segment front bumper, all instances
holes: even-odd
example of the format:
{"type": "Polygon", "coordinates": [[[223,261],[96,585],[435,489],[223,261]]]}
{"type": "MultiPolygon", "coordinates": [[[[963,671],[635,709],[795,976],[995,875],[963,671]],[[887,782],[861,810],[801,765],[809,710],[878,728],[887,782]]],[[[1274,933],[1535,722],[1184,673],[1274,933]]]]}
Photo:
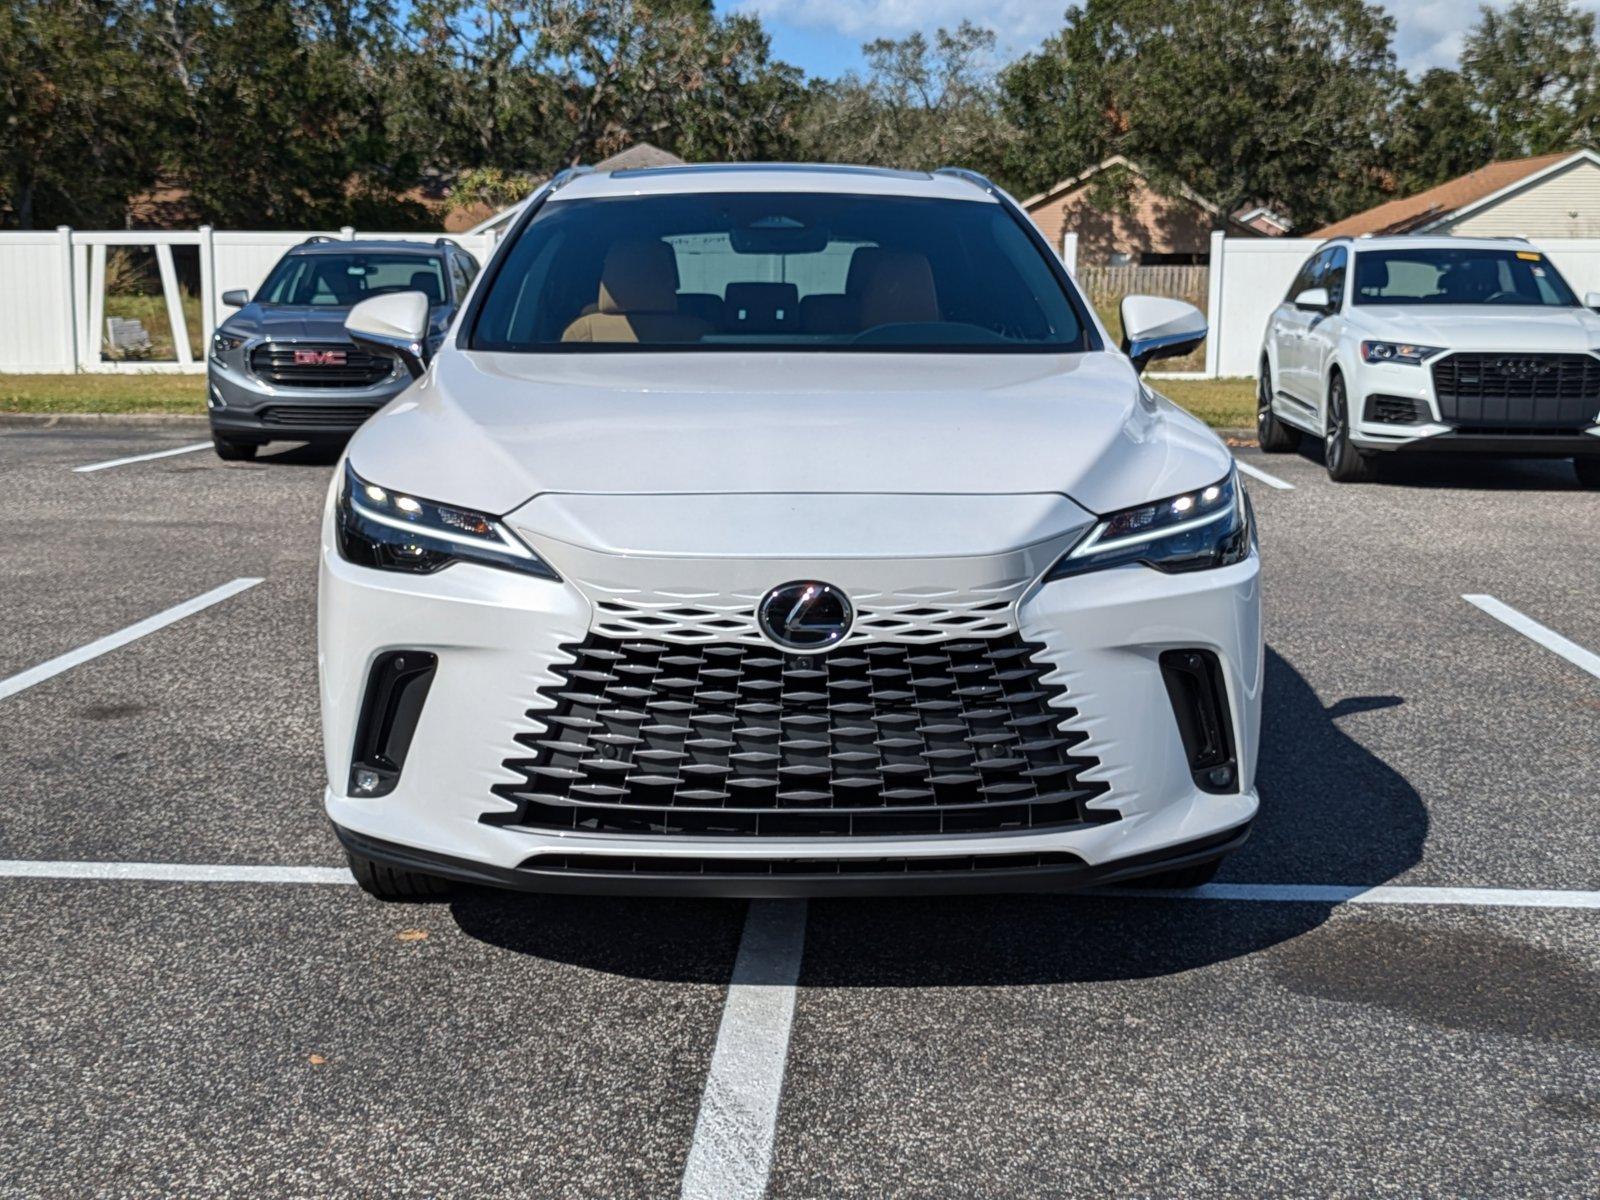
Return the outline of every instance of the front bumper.
{"type": "MultiPolygon", "coordinates": [[[[1037,655],[1076,713],[1070,729],[1087,736],[1077,749],[1098,762],[1084,777],[1106,784],[1106,795],[1087,803],[1116,812],[1116,819],[1068,828],[961,834],[830,837],[625,835],[509,828],[482,820],[516,808],[493,791],[515,777],[506,760],[526,757],[532,710],[572,656],[562,648],[583,640],[599,619],[590,597],[576,586],[463,563],[426,577],[374,571],[345,562],[334,547],[331,508],[324,524],[319,596],[319,660],[328,779],[326,810],[346,844],[369,856],[478,882],[550,891],[696,891],[727,895],[857,894],[888,891],[1029,890],[1077,887],[1214,858],[1235,846],[1258,809],[1255,782],[1263,669],[1257,558],[1213,571],[1168,576],[1142,567],[1114,569],[1026,589],[1016,604],[1016,633],[1043,648],[1037,655]],[[437,667],[396,789],[380,798],[350,795],[348,783],[362,693],[373,662],[388,651],[413,649],[437,655],[437,667]],[[1236,744],[1238,790],[1221,795],[1199,789],[1185,754],[1158,659],[1168,649],[1208,649],[1221,665],[1236,744]]],[[[838,577],[790,562],[760,567],[770,585],[791,578],[838,577]]],[[[892,569],[915,575],[918,560],[901,560],[892,569]]]]}
{"type": "Polygon", "coordinates": [[[225,438],[242,442],[287,441],[344,441],[363,423],[413,382],[404,372],[368,388],[292,388],[269,384],[243,369],[223,366],[210,358],[207,373],[208,415],[213,432],[225,438]]]}

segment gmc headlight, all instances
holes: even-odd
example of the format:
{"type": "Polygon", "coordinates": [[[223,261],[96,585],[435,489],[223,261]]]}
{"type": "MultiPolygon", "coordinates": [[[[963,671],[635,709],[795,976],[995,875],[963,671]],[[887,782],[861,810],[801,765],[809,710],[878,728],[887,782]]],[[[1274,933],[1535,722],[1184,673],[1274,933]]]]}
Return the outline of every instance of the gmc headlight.
{"type": "Polygon", "coordinates": [[[337,534],[340,553],[349,562],[376,569],[421,574],[433,573],[461,560],[558,580],[559,576],[496,518],[486,514],[394,492],[361,479],[346,462],[338,504],[337,534]]]}
{"type": "Polygon", "coordinates": [[[1114,566],[1138,563],[1170,574],[1227,566],[1244,560],[1251,550],[1253,534],[1250,505],[1234,471],[1210,487],[1114,513],[1102,518],[1046,575],[1048,581],[1114,566]]]}
{"type": "Polygon", "coordinates": [[[246,341],[245,337],[219,332],[214,333],[211,344],[212,354],[216,356],[242,348],[246,341]]]}
{"type": "Polygon", "coordinates": [[[1444,348],[1402,343],[1375,341],[1362,341],[1361,348],[1363,359],[1369,363],[1407,365],[1421,365],[1427,358],[1443,352],[1444,348]]]}

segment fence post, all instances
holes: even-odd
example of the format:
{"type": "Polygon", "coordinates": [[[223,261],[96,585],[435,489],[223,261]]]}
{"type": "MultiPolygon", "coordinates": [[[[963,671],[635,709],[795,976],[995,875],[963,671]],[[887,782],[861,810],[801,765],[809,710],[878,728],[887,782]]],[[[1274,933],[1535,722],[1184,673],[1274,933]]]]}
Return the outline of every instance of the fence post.
{"type": "Polygon", "coordinates": [[[78,369],[78,319],[74,287],[75,283],[74,254],[72,243],[72,231],[69,226],[61,225],[56,230],[60,250],[63,279],[64,313],[64,327],[61,347],[62,359],[68,371],[75,373],[78,369]]]}
{"type": "Polygon", "coordinates": [[[216,322],[217,308],[213,228],[210,224],[199,226],[199,257],[202,334],[202,358],[209,355],[216,322]]]}
{"type": "Polygon", "coordinates": [[[356,232],[354,227],[346,225],[341,227],[340,232],[340,236],[343,240],[350,241],[355,239],[356,232]]]}
{"type": "Polygon", "coordinates": [[[1061,258],[1069,274],[1075,277],[1077,263],[1079,235],[1076,231],[1064,231],[1061,250],[1061,258]]]}
{"type": "Polygon", "coordinates": [[[1208,334],[1205,357],[1205,374],[1207,378],[1218,378],[1221,360],[1223,282],[1227,240],[1224,231],[1218,230],[1211,233],[1208,280],[1207,317],[1208,334]]]}
{"type": "Polygon", "coordinates": [[[90,248],[89,293],[87,298],[88,324],[88,337],[80,348],[85,364],[92,369],[98,369],[101,362],[101,354],[105,332],[105,304],[107,261],[107,246],[101,242],[96,242],[90,248]]]}

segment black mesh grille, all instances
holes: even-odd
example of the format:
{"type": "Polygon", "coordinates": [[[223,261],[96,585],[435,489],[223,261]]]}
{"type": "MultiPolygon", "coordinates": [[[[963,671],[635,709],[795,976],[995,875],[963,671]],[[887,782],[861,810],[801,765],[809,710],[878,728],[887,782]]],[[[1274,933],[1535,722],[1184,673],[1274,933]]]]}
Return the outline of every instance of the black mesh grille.
{"type": "Polygon", "coordinates": [[[251,368],[256,375],[267,382],[284,386],[307,388],[355,388],[371,386],[388,378],[394,371],[394,359],[360,350],[352,343],[263,343],[251,352],[251,368]],[[332,356],[336,361],[296,361],[297,355],[304,359],[332,356]]]}
{"type": "Polygon", "coordinates": [[[1365,417],[1368,422],[1399,424],[1413,424],[1426,419],[1426,411],[1421,402],[1413,398],[1379,394],[1374,394],[1367,397],[1365,417]]]}
{"type": "Polygon", "coordinates": [[[376,411],[378,406],[370,405],[273,405],[260,410],[259,418],[264,425],[303,428],[355,429],[376,411]]]}
{"type": "Polygon", "coordinates": [[[1529,431],[1577,430],[1593,423],[1600,406],[1600,359],[1584,354],[1451,354],[1432,364],[1433,378],[1443,420],[1477,430],[1529,431]]]}
{"type": "Polygon", "coordinates": [[[1117,819],[1115,811],[1086,811],[1083,803],[1108,789],[1080,778],[1097,761],[1071,752],[1087,735],[1059,729],[1076,714],[1052,703],[1063,689],[1041,682],[1048,667],[1033,661],[1039,647],[1014,637],[918,645],[872,644],[809,657],[735,644],[680,646],[593,636],[568,650],[576,659],[544,693],[555,707],[528,713],[546,729],[517,737],[533,753],[505,762],[523,780],[497,786],[495,793],[518,803],[517,811],[483,818],[492,823],[536,829],[639,835],[854,836],[980,832],[1053,828],[1117,819]]]}

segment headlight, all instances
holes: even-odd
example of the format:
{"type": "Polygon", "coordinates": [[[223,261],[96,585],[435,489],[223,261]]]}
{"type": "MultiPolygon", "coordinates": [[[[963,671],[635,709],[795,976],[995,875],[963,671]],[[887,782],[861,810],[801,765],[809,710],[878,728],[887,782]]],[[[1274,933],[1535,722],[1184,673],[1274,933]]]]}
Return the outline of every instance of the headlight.
{"type": "Polygon", "coordinates": [[[1419,365],[1429,357],[1443,352],[1443,348],[1412,344],[1375,341],[1362,341],[1361,346],[1362,356],[1366,362],[1405,365],[1419,365]]]}
{"type": "Polygon", "coordinates": [[[1231,565],[1248,557],[1252,543],[1252,521],[1247,498],[1237,482],[1235,471],[1210,487],[1107,515],[1049,571],[1047,581],[1114,566],[1138,563],[1170,574],[1231,565]]]}
{"type": "Polygon", "coordinates": [[[421,574],[434,573],[459,560],[526,573],[555,581],[559,576],[496,518],[479,512],[396,493],[361,479],[347,463],[338,503],[337,531],[340,554],[348,561],[371,568],[421,574]]]}
{"type": "Polygon", "coordinates": [[[219,331],[213,334],[211,346],[213,355],[219,356],[224,353],[240,349],[245,343],[246,337],[224,333],[219,331]]]}

